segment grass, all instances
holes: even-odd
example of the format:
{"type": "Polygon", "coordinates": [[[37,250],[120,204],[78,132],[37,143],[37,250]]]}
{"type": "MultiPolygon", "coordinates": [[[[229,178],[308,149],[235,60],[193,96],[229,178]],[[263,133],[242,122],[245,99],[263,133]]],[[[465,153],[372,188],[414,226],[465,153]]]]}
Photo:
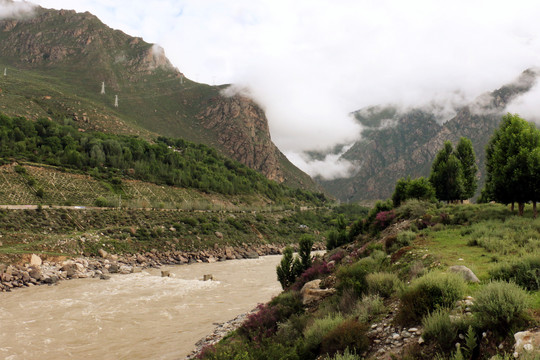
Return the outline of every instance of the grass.
{"type": "MultiPolygon", "coordinates": [[[[537,253],[540,248],[540,219],[532,219],[532,206],[528,205],[523,217],[512,214],[508,206],[497,204],[487,204],[475,205],[469,204],[444,206],[430,210],[433,219],[437,220],[441,213],[448,214],[452,222],[447,225],[437,224],[420,231],[418,237],[413,243],[412,253],[419,257],[429,254],[444,268],[454,265],[464,265],[471,269],[483,283],[491,279],[489,272],[497,263],[510,262],[532,253],[537,253]]],[[[531,292],[533,309],[540,309],[540,291],[531,292]]],[[[475,285],[469,285],[469,292],[473,291],[479,286],[475,285]]]]}

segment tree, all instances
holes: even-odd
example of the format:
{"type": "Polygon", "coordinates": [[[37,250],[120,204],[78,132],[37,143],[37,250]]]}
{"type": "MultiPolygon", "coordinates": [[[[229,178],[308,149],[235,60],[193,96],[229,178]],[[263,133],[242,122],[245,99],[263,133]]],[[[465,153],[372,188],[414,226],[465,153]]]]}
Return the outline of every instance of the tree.
{"type": "Polygon", "coordinates": [[[423,177],[412,179],[409,176],[407,179],[403,178],[399,179],[396,184],[395,190],[392,196],[392,200],[394,207],[398,207],[401,203],[409,199],[427,200],[430,201],[435,199],[435,190],[429,180],[423,177]]]}
{"type": "Polygon", "coordinates": [[[433,163],[429,181],[434,187],[437,199],[449,202],[460,199],[464,191],[464,182],[463,171],[461,163],[455,154],[454,155],[453,147],[450,141],[446,141],[443,148],[437,154],[433,163]]]}
{"type": "Polygon", "coordinates": [[[283,256],[280,262],[276,269],[277,277],[283,289],[290,287],[294,282],[299,274],[301,265],[299,259],[293,257],[293,249],[290,247],[286,247],[283,252],[283,256]]]}
{"type": "Polygon", "coordinates": [[[519,206],[519,215],[523,215],[524,204],[529,201],[536,201],[536,184],[537,180],[536,173],[536,163],[537,149],[540,144],[540,132],[533,123],[529,123],[517,115],[509,113],[503,117],[501,125],[495,132],[489,142],[486,151],[486,161],[487,179],[485,187],[485,192],[490,199],[506,204],[517,202],[519,206]]]}
{"type": "Polygon", "coordinates": [[[312,263],[311,254],[311,250],[313,246],[313,240],[312,236],[308,235],[302,235],[299,241],[299,255],[302,271],[302,272],[306,270],[311,267],[312,263]]]}
{"type": "Polygon", "coordinates": [[[465,137],[461,137],[459,143],[457,144],[455,153],[457,157],[461,164],[463,173],[463,184],[464,190],[460,199],[460,200],[464,200],[473,197],[476,191],[477,185],[477,176],[478,168],[476,164],[476,159],[475,154],[471,140],[465,137]]]}

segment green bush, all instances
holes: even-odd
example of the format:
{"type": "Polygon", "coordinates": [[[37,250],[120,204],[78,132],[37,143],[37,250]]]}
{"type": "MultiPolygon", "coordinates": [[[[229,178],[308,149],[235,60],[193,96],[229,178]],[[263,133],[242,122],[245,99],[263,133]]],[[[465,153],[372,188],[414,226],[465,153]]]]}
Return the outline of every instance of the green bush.
{"type": "Polygon", "coordinates": [[[526,323],[527,316],[526,312],[529,302],[528,294],[516,284],[502,281],[493,281],[482,288],[476,296],[472,309],[479,326],[484,329],[490,329],[502,335],[506,335],[510,331],[514,330],[526,323]]]}
{"type": "Polygon", "coordinates": [[[416,233],[412,231],[406,230],[408,231],[403,231],[399,233],[394,237],[388,237],[385,243],[386,253],[390,254],[402,248],[402,247],[409,246],[414,239],[416,239],[416,233]]]}
{"type": "Polygon", "coordinates": [[[301,357],[304,358],[311,357],[318,354],[320,349],[321,344],[324,337],[338,326],[343,323],[344,319],[341,314],[331,314],[321,319],[317,319],[309,326],[304,331],[304,342],[301,357]]]}
{"type": "Polygon", "coordinates": [[[327,360],[359,360],[364,359],[358,355],[357,356],[355,352],[351,353],[347,348],[342,355],[339,353],[330,358],[327,358],[327,360]]]}
{"type": "Polygon", "coordinates": [[[466,284],[461,276],[453,273],[434,272],[430,272],[412,281],[410,285],[402,291],[400,296],[401,300],[401,306],[398,315],[398,321],[405,323],[417,322],[421,320],[423,316],[438,308],[451,307],[458,300],[462,298],[466,288],[466,284]]]}
{"type": "Polygon", "coordinates": [[[367,323],[371,321],[375,317],[380,314],[382,314],[385,310],[383,299],[378,295],[364,295],[359,303],[358,302],[354,311],[354,316],[358,318],[358,321],[367,323]]]}
{"type": "Polygon", "coordinates": [[[384,298],[388,298],[393,295],[396,291],[400,289],[401,285],[402,284],[397,275],[393,273],[381,272],[377,272],[366,275],[366,279],[368,290],[370,294],[377,294],[384,298]]]}
{"type": "Polygon", "coordinates": [[[495,280],[503,280],[509,282],[513,282],[520,286],[521,286],[528,290],[533,291],[540,289],[540,254],[533,254],[535,255],[530,255],[517,260],[511,263],[502,263],[497,265],[489,271],[491,277],[495,280]]]}
{"type": "Polygon", "coordinates": [[[108,201],[104,197],[100,196],[94,201],[94,205],[98,207],[107,207],[108,205],[108,201]]]}
{"type": "Polygon", "coordinates": [[[420,201],[415,199],[411,199],[406,201],[407,202],[402,203],[400,207],[396,209],[396,214],[398,218],[414,220],[422,218],[424,214],[431,210],[435,209],[435,204],[431,202],[427,201],[420,201]]]}
{"type": "Polygon", "coordinates": [[[348,265],[344,265],[339,268],[336,275],[338,282],[337,289],[341,292],[346,289],[351,289],[359,296],[367,291],[367,287],[366,276],[370,273],[381,269],[379,262],[372,257],[368,257],[361,259],[355,263],[348,265]]]}
{"type": "Polygon", "coordinates": [[[331,356],[339,352],[339,353],[343,352],[347,349],[359,352],[365,352],[369,347],[369,339],[366,334],[369,326],[360,323],[354,319],[349,319],[344,321],[331,330],[322,338],[320,354],[326,354],[331,356]]]}
{"type": "Polygon", "coordinates": [[[422,322],[424,329],[422,336],[426,341],[436,344],[441,350],[447,350],[452,347],[457,335],[457,329],[450,319],[449,310],[441,308],[439,308],[428,314],[423,318],[422,322]]]}

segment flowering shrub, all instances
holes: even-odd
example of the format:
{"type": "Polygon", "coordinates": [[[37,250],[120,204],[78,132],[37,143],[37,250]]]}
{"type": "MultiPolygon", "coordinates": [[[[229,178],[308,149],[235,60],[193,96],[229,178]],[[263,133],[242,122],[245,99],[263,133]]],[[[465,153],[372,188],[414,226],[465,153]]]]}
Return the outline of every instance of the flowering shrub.
{"type": "Polygon", "coordinates": [[[257,307],[257,312],[250,315],[240,328],[240,332],[247,336],[252,341],[259,343],[265,338],[273,335],[277,330],[277,325],[279,320],[279,316],[277,307],[270,306],[266,304],[259,304],[257,307]]]}
{"type": "Polygon", "coordinates": [[[375,218],[374,223],[375,227],[379,230],[382,230],[389,226],[396,216],[394,210],[389,210],[391,211],[382,211],[378,213],[377,214],[375,218]]]}
{"type": "Polygon", "coordinates": [[[323,261],[315,261],[311,267],[302,273],[300,277],[296,281],[291,289],[299,291],[303,287],[305,283],[321,277],[321,275],[327,274],[331,272],[332,268],[330,267],[326,261],[322,260],[323,261]]]}
{"type": "Polygon", "coordinates": [[[345,252],[341,250],[331,255],[329,259],[331,261],[335,261],[337,263],[341,261],[344,257],[345,256],[345,252]]]}

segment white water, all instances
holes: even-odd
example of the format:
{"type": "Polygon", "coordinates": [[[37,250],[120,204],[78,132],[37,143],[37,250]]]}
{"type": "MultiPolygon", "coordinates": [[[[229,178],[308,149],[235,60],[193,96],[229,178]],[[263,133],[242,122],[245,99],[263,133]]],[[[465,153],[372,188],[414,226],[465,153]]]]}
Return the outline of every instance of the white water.
{"type": "Polygon", "coordinates": [[[16,290],[10,293],[0,293],[0,358],[13,360],[32,359],[182,359],[194,349],[195,342],[213,331],[216,322],[223,322],[252,309],[259,303],[268,301],[281,290],[274,270],[281,256],[268,256],[253,260],[237,260],[208,264],[162,267],[161,270],[168,270],[174,277],[160,277],[160,270],[154,269],[131,275],[115,275],[109,280],[87,279],[64,281],[55,286],[42,286],[16,290]],[[213,274],[215,281],[201,281],[204,274],[213,274]]]}

